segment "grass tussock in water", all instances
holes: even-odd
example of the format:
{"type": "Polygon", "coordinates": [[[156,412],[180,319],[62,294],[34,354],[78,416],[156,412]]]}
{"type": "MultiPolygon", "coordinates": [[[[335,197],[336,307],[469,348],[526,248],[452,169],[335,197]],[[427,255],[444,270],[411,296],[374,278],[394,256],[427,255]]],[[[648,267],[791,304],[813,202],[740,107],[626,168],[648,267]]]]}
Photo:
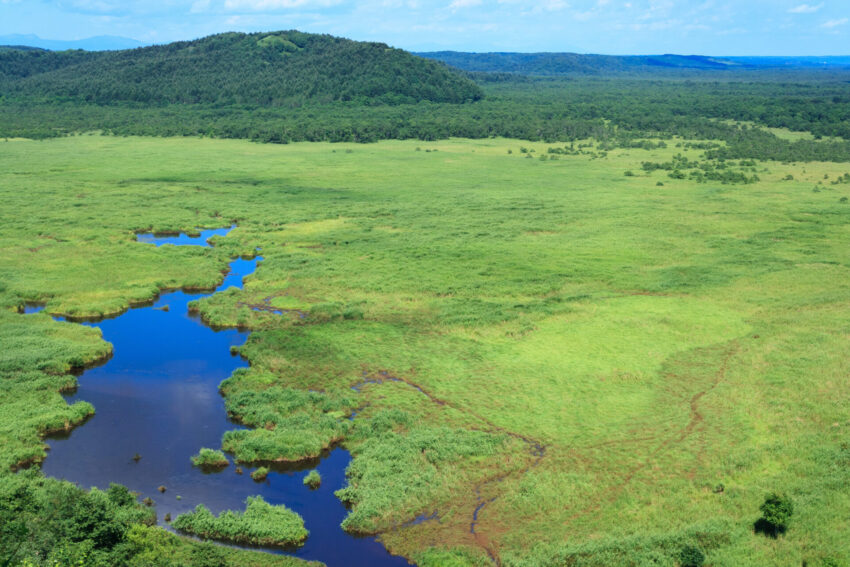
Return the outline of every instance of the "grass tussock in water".
{"type": "Polygon", "coordinates": [[[304,527],[303,519],[296,513],[283,506],[273,506],[258,496],[247,498],[245,512],[224,511],[218,516],[213,515],[206,507],[200,505],[192,512],[179,515],[172,524],[175,529],[203,537],[237,543],[270,546],[286,546],[301,543],[307,538],[308,532],[304,527]]]}
{"type": "Polygon", "coordinates": [[[226,467],[229,465],[229,461],[222,451],[208,448],[201,448],[198,454],[191,458],[192,464],[195,466],[206,469],[221,469],[226,467]]]}
{"type": "Polygon", "coordinates": [[[226,397],[226,406],[230,415],[254,429],[228,431],[224,436],[222,444],[225,450],[233,453],[239,462],[276,461],[297,461],[319,456],[323,450],[342,438],[350,427],[350,423],[342,419],[353,405],[352,397],[278,386],[272,374],[240,370],[222,383],[221,390],[226,397]]]}
{"type": "Polygon", "coordinates": [[[309,472],[303,479],[303,484],[311,489],[317,489],[321,484],[321,476],[319,472],[314,469],[309,472]]]}

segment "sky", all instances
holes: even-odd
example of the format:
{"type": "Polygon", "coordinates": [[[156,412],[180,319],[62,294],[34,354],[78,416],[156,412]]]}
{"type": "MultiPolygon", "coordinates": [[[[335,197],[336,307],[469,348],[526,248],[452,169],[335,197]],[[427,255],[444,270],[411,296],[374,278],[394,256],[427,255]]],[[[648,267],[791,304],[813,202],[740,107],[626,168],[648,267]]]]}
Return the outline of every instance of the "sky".
{"type": "Polygon", "coordinates": [[[227,31],[263,31],[291,29],[342,36],[357,40],[379,41],[411,51],[455,50],[460,51],[550,51],[615,54],[790,55],[850,55],[850,0],[560,0],[53,0],[0,0],[0,34],[35,34],[45,39],[82,39],[99,35],[117,35],[155,44],[190,39],[227,31]]]}

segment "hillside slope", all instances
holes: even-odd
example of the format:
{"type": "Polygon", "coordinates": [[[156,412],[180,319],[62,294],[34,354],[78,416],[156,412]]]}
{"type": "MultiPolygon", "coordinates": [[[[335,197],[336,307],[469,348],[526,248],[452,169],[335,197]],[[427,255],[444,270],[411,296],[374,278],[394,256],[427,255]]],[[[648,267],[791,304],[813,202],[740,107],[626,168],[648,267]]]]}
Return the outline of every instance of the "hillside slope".
{"type": "Polygon", "coordinates": [[[229,105],[298,106],[306,102],[355,101],[374,103],[406,103],[424,101],[458,103],[481,98],[482,92],[474,83],[441,63],[417,57],[407,52],[378,43],[357,42],[330,36],[289,31],[257,34],[225,33],[196,40],[122,51],[97,53],[0,50],[0,94],[13,98],[69,99],[102,104],[129,102],[149,104],[198,103],[229,105]]]}

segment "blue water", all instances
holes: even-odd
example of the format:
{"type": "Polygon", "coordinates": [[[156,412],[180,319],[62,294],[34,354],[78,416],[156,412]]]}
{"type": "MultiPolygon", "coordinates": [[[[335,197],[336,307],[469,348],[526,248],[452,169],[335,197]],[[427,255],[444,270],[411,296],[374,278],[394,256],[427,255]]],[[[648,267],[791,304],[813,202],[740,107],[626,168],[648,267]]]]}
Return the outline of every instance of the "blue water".
{"type": "MultiPolygon", "coordinates": [[[[243,344],[250,333],[233,329],[215,331],[188,313],[187,302],[210,294],[176,291],[162,295],[152,306],[132,309],[118,317],[84,324],[101,328],[104,338],[114,344],[114,354],[105,364],[88,370],[80,377],[78,390],[68,397],[69,402],[84,400],[93,404],[97,414],[69,434],[49,438],[50,452],[42,467],[46,474],[78,483],[81,487],[105,488],[114,481],[155,500],[158,519],[163,526],[165,513],[173,517],[202,503],[215,513],[227,509],[242,510],[247,496],[260,495],[271,504],[284,504],[302,515],[310,535],[304,545],[286,553],[340,567],[409,565],[405,559],[391,555],[373,538],[358,538],[345,533],[339,526],[348,511],[332,493],[345,485],[345,469],[351,459],[347,451],[338,448],[312,463],[274,468],[265,482],[257,483],[250,478],[251,467],[243,466],[244,474],[236,475],[234,463],[221,472],[207,474],[191,465],[190,458],[201,447],[219,448],[224,431],[241,427],[227,420],[223,399],[218,392],[219,383],[247,362],[230,354],[230,346],[243,344]],[[302,483],[303,476],[312,468],[318,468],[323,480],[319,489],[311,490],[302,483]],[[165,494],[156,489],[165,485],[165,494]]],[[[255,270],[261,258],[232,261],[230,272],[216,291],[242,285],[242,278],[255,270]]],[[[171,241],[182,238],[180,244],[204,245],[211,231],[204,231],[200,237],[167,237],[171,241]]],[[[164,239],[139,234],[139,240],[160,245],[164,239]]],[[[214,233],[226,234],[228,228],[214,233]]]]}
{"type": "Polygon", "coordinates": [[[184,233],[177,235],[159,235],[151,233],[137,234],[136,237],[139,242],[155,244],[158,247],[165,244],[182,245],[194,245],[206,247],[212,246],[206,241],[215,235],[224,236],[236,226],[233,225],[227,228],[211,229],[200,231],[200,236],[196,237],[191,237],[184,233]]]}

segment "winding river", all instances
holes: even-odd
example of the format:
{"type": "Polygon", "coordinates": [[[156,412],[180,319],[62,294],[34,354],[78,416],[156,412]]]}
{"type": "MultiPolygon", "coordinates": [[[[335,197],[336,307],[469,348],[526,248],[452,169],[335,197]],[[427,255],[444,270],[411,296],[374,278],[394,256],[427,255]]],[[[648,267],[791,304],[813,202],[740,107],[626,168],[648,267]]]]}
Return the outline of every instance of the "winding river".
{"type": "MultiPolygon", "coordinates": [[[[347,451],[337,447],[315,462],[273,469],[264,483],[251,480],[251,467],[243,466],[244,474],[236,474],[234,463],[221,472],[206,474],[191,465],[190,458],[201,447],[218,448],[224,431],[242,427],[228,420],[218,385],[236,369],[247,365],[243,359],[230,354],[230,346],[243,344],[250,333],[233,329],[213,330],[188,312],[187,303],[210,294],[175,291],[162,294],[153,305],[132,309],[115,318],[82,323],[101,328],[104,338],[114,345],[114,355],[102,365],[85,371],[69,401],[86,400],[93,404],[97,414],[69,434],[49,437],[50,452],[42,467],[45,474],[87,487],[107,488],[110,482],[119,483],[155,501],[158,520],[163,526],[166,513],[173,518],[203,502],[214,514],[226,509],[243,510],[246,497],[259,494],[271,504],[284,504],[301,515],[310,534],[304,545],[296,549],[269,551],[325,562],[329,567],[360,566],[390,567],[408,565],[405,559],[391,555],[374,538],[350,536],[339,527],[347,511],[332,492],[345,485],[345,470],[351,458],[347,451]],[[323,478],[319,489],[312,491],[301,483],[306,470],[317,468],[323,478]]],[[[164,244],[208,246],[207,238],[228,233],[229,229],[203,231],[199,237],[139,235],[137,240],[159,246],[164,244]]],[[[216,291],[242,286],[242,278],[254,272],[261,258],[249,260],[237,259],[230,263],[230,271],[216,291]]]]}

